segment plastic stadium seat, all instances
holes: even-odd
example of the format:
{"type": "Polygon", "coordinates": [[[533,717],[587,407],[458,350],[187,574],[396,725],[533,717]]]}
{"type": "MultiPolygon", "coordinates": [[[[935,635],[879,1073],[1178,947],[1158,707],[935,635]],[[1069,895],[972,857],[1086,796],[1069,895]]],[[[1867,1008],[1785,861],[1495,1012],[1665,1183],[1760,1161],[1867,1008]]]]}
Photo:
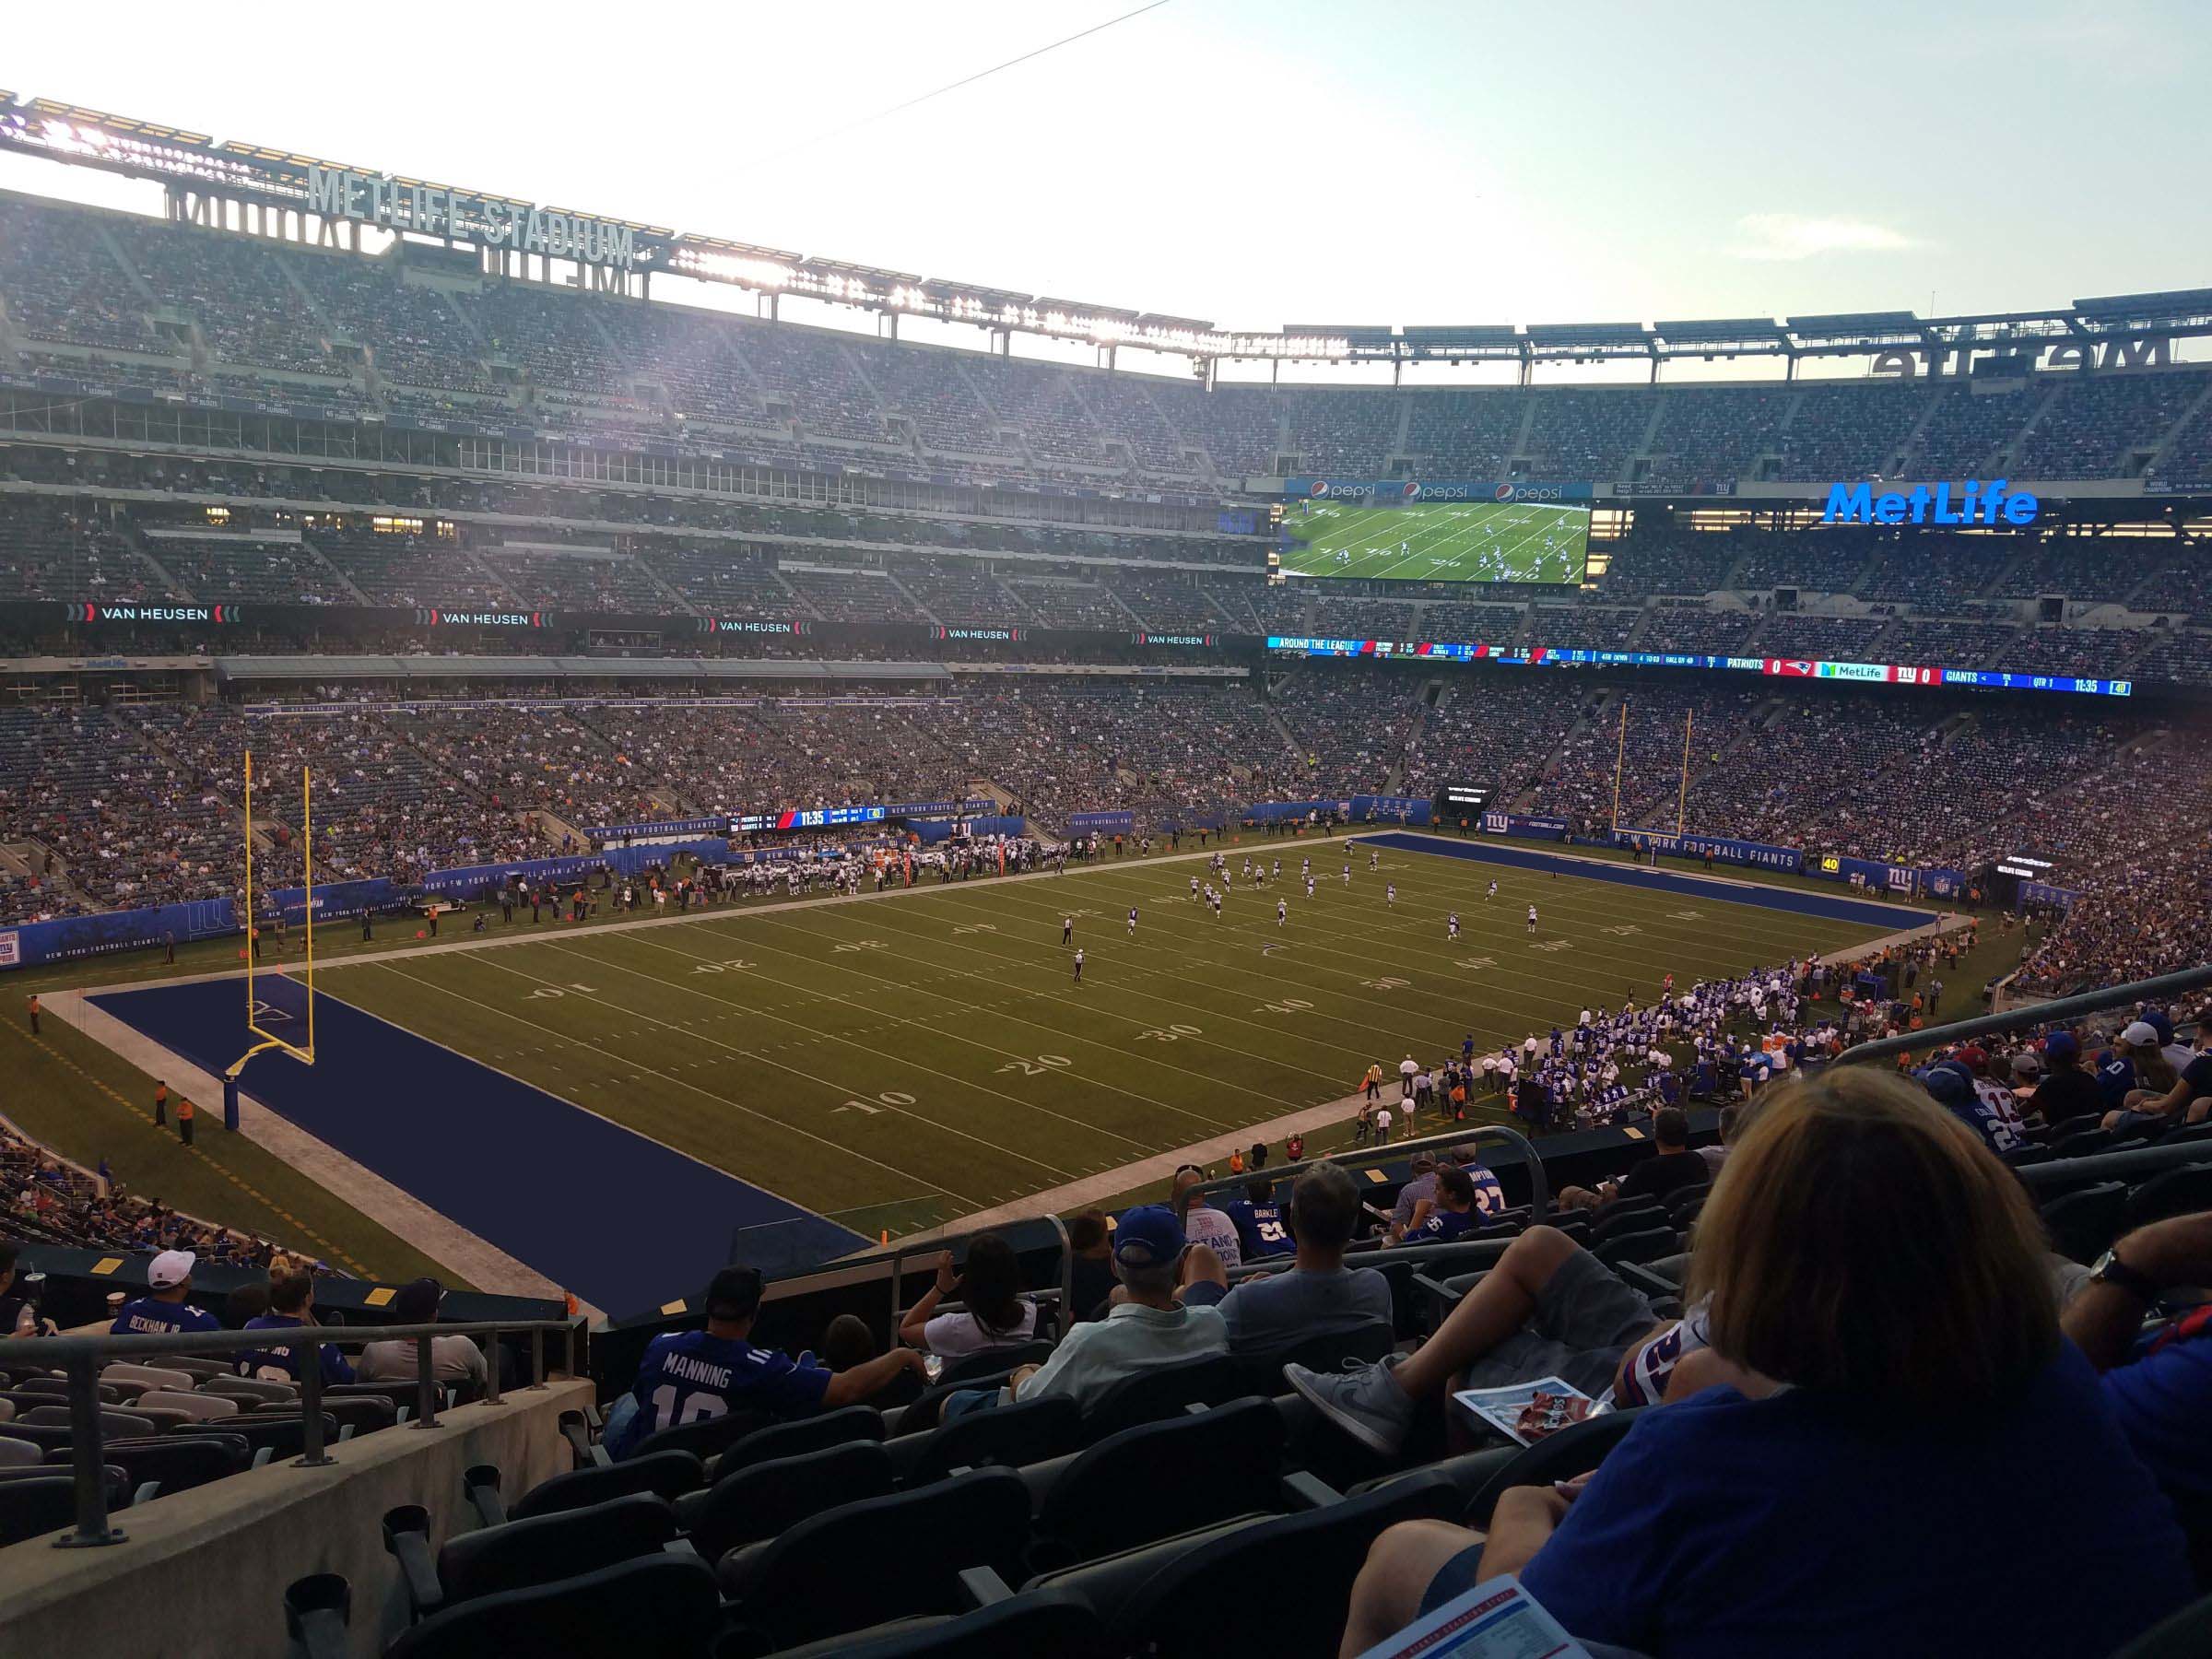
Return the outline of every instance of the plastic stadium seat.
{"type": "Polygon", "coordinates": [[[891,1453],[881,1443],[856,1441],[794,1456],[747,1465],[704,1492],[691,1494],[677,1503],[679,1520],[698,1552],[712,1562],[746,1545],[771,1537],[804,1521],[845,1504],[888,1495],[894,1488],[896,1470],[891,1453]]]}
{"type": "Polygon", "coordinates": [[[856,1405],[803,1418],[758,1429],[729,1446],[710,1466],[709,1477],[715,1483],[750,1464],[789,1457],[857,1441],[882,1441],[886,1435],[883,1417],[869,1406],[856,1405]]]}
{"type": "MultiPolygon", "coordinates": [[[[397,1409],[387,1400],[369,1395],[338,1397],[326,1392],[321,1401],[324,1413],[336,1421],[341,1431],[350,1430],[356,1436],[394,1426],[397,1419],[397,1409]]],[[[253,1415],[257,1416],[266,1409],[272,1414],[288,1411],[297,1413],[296,1406],[257,1408],[253,1415]]]]}
{"type": "Polygon", "coordinates": [[[905,1487],[919,1487],[947,1477],[958,1468],[991,1465],[1017,1466],[1061,1456],[1076,1450],[1082,1442],[1084,1427],[1081,1410],[1072,1397],[1059,1396],[1008,1403],[975,1410],[921,1437],[898,1442],[905,1487]]]}
{"type": "Polygon", "coordinates": [[[42,1465],[45,1448],[34,1442],[9,1435],[0,1430],[0,1469],[42,1465]]]}
{"type": "Polygon", "coordinates": [[[190,1392],[196,1381],[190,1373],[167,1368],[159,1368],[112,1361],[101,1371],[100,1379],[102,1383],[112,1385],[127,1394],[134,1395],[150,1388],[173,1389],[190,1392]]]}
{"type": "Polygon", "coordinates": [[[2073,1116],[2050,1125],[2045,1132],[2051,1144],[2054,1145],[2071,1135],[2098,1129],[2101,1125],[2102,1114],[2094,1112],[2073,1116]]]}
{"type": "Polygon", "coordinates": [[[1594,1469],[1629,1431],[1644,1407],[1632,1407],[1587,1418],[1521,1449],[1478,1488],[1467,1504],[1465,1524],[1478,1528],[1487,1526],[1500,1495],[1512,1486],[1545,1485],[1586,1474],[1594,1469]]]}
{"type": "Polygon", "coordinates": [[[292,1383],[234,1376],[211,1379],[200,1384],[198,1392],[234,1398],[247,1404],[298,1402],[300,1390],[292,1383]]]}
{"type": "Polygon", "coordinates": [[[1680,1247],[1678,1236],[1671,1228],[1663,1225],[1653,1229],[1617,1234],[1594,1245],[1592,1253],[1599,1262],[1609,1267],[1618,1264],[1648,1262],[1678,1253],[1680,1247]]]}
{"type": "Polygon", "coordinates": [[[563,1511],[458,1535],[429,1557],[427,1512],[418,1506],[404,1506],[387,1512],[382,1525],[387,1550],[400,1562],[409,1597],[419,1616],[458,1602],[551,1583],[664,1549],[678,1534],[673,1506],[651,1493],[633,1493],[582,1509],[563,1511]]]}
{"type": "MultiPolygon", "coordinates": [[[[211,1422],[184,1425],[174,1430],[171,1439],[223,1434],[241,1438],[250,1448],[255,1466],[273,1461],[304,1455],[306,1421],[296,1405],[288,1416],[245,1414],[211,1422]]],[[[339,1423],[329,1413],[322,1414],[324,1446],[335,1444],[339,1435],[339,1423]]]]}
{"type": "Polygon", "coordinates": [[[1666,1225],[1667,1212],[1665,1204],[1657,1198],[1647,1198],[1613,1206],[1597,1213],[1594,1220],[1588,1246],[1594,1250],[1600,1244],[1616,1237],[1666,1225]]]}
{"type": "Polygon", "coordinates": [[[241,1410],[240,1402],[228,1396],[171,1390],[152,1390],[141,1394],[135,1405],[142,1410],[157,1407],[183,1412],[192,1418],[204,1419],[230,1417],[241,1410]]]}
{"type": "Polygon", "coordinates": [[[2041,1144],[2027,1144],[2000,1155],[2003,1160],[2008,1167],[2018,1168],[2046,1163],[2052,1160],[2053,1154],[2049,1146],[2041,1144]]]}
{"type": "Polygon", "coordinates": [[[1395,1333],[1390,1325],[1376,1324],[1350,1332],[1310,1335],[1281,1349],[1262,1353],[1233,1354],[1241,1391],[1269,1396],[1282,1393],[1284,1387],[1282,1367],[1294,1363],[1322,1372],[1335,1371],[1347,1362],[1365,1363],[1383,1359],[1395,1345],[1395,1333]]]}
{"type": "Polygon", "coordinates": [[[798,1524],[771,1541],[725,1556],[719,1570],[724,1589],[738,1603],[738,1618],[761,1640],[781,1647],[825,1638],[901,1617],[967,1610],[959,1576],[964,1570],[988,1567],[1004,1573],[1016,1567],[1029,1531],[1031,1505],[1021,1477],[1006,1468],[977,1469],[918,1489],[853,1503],[798,1524]]]}
{"type": "Polygon", "coordinates": [[[2053,1138],[2050,1148],[2053,1160],[2088,1156],[2111,1150],[2116,1143],[2113,1133],[2100,1128],[2093,1128],[2053,1138]]]}
{"type": "MultiPolygon", "coordinates": [[[[69,1382],[65,1378],[44,1374],[34,1374],[22,1378],[13,1385],[17,1393],[53,1396],[65,1400],[70,1393],[69,1382]]],[[[114,1404],[120,1401],[120,1392],[112,1384],[102,1382],[96,1385],[99,1399],[104,1403],[114,1404]]]]}
{"type": "Polygon", "coordinates": [[[2071,1260],[2085,1264],[2094,1261],[2121,1232],[2127,1208],[2127,1189],[2119,1182],[2106,1182],[2056,1197],[2041,1206],[2041,1217],[2054,1251],[2071,1260]]]}
{"type": "Polygon", "coordinates": [[[1109,1659],[1118,1652],[1099,1617],[1078,1598],[1052,1591],[1029,1591],[958,1618],[932,1617],[911,1618],[785,1651],[778,1659],[1109,1659]]]}
{"type": "Polygon", "coordinates": [[[702,1460],[725,1451],[748,1436],[777,1422],[775,1418],[765,1414],[748,1411],[726,1413],[723,1416],[674,1425],[647,1435],[629,1454],[633,1457],[664,1451],[681,1450],[700,1456],[702,1460]]]}
{"type": "Polygon", "coordinates": [[[588,1506],[635,1492],[649,1492],[671,1501],[700,1489],[705,1483],[705,1471],[700,1460],[689,1453],[667,1452],[626,1460],[622,1463],[566,1472],[539,1482],[509,1508],[500,1497],[500,1473],[494,1465],[479,1465],[465,1472],[465,1491],[488,1525],[588,1506]]]}
{"type": "Polygon", "coordinates": [[[1241,1514],[1272,1512],[1280,1506],[1279,1470],[1286,1439],[1284,1423],[1272,1399],[1254,1396],[1192,1415],[1127,1429],[1085,1450],[1053,1480],[1040,1507],[1029,1566],[1041,1571],[1152,1541],[1160,1535],[1162,1516],[1169,1531],[1184,1531],[1241,1514]]]}
{"type": "Polygon", "coordinates": [[[1236,1396],[1237,1367],[1227,1354],[1199,1357],[1149,1367],[1108,1387],[1085,1413],[1084,1438],[1095,1442],[1124,1429],[1173,1415],[1192,1405],[1215,1406],[1236,1396]]]}
{"type": "MultiPolygon", "coordinates": [[[[1159,1561],[1134,1588],[1099,1608],[1116,1633],[1127,1641],[1143,1641],[1161,1659],[1220,1659],[1226,1594],[1233,1598],[1234,1651],[1265,1654],[1270,1659],[1334,1659],[1352,1583],[1374,1538],[1389,1526],[1408,1519],[1453,1519],[1463,1503],[1459,1488],[1441,1476],[1429,1472],[1323,1508],[1230,1528],[1194,1541],[1173,1540],[1141,1551],[1146,1562],[1159,1561]]],[[[1081,1579],[1096,1568],[1077,1569],[1066,1586],[1083,1594],[1081,1579]]]]}
{"type": "Polygon", "coordinates": [[[2127,1197],[2122,1232],[2167,1218],[2212,1209],[2212,1161],[2168,1171],[2140,1184],[2127,1197]]]}
{"type": "Polygon", "coordinates": [[[969,1378],[998,1374],[1028,1365],[1041,1364],[1050,1358],[1054,1345],[1051,1341],[1038,1340],[1018,1346],[988,1348],[947,1363],[938,1381],[939,1385],[958,1385],[969,1378]]]}
{"type": "Polygon", "coordinates": [[[1666,1196],[1662,1206],[1668,1221],[1678,1230],[1688,1224],[1686,1218],[1696,1215],[1712,1192],[1712,1182],[1707,1182],[1679,1189],[1666,1196]]]}
{"type": "MultiPolygon", "coordinates": [[[[103,1409],[99,1414],[100,1431],[103,1438],[133,1438],[151,1436],[159,1431],[154,1419],[112,1409],[103,1409]]],[[[61,1405],[37,1406],[20,1413],[18,1421],[28,1426],[70,1426],[72,1419],[70,1407],[61,1405]]]]}
{"type": "MultiPolygon", "coordinates": [[[[101,1453],[105,1463],[124,1469],[131,1481],[135,1502],[194,1488],[241,1471],[250,1466],[252,1453],[245,1441],[235,1435],[209,1434],[103,1442],[101,1453]]],[[[53,1461],[67,1462],[65,1453],[53,1461]]]]}
{"type": "Polygon", "coordinates": [[[0,1430],[0,1435],[19,1441],[28,1441],[46,1451],[66,1450],[71,1442],[70,1430],[65,1427],[27,1424],[18,1420],[9,1422],[0,1430]]]}
{"type": "Polygon", "coordinates": [[[712,1570],[694,1557],[655,1553],[537,1587],[486,1595],[453,1606],[404,1632],[385,1652],[385,1659],[486,1659],[487,1655],[618,1654],[624,1659],[697,1659],[710,1649],[722,1617],[712,1570]]]}

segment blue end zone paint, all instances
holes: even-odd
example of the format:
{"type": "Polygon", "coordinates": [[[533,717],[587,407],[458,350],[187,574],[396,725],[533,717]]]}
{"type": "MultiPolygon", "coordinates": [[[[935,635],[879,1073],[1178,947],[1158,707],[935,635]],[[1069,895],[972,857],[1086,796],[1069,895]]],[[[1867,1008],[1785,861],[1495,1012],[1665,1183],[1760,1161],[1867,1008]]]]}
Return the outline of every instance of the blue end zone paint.
{"type": "MultiPolygon", "coordinates": [[[[820,1262],[872,1241],[796,1206],[323,993],[316,1010],[317,1065],[311,1070],[280,1054],[257,1059],[241,1079],[249,1096],[428,1206],[608,1313],[619,1316],[698,1292],[728,1259],[734,1229],[765,1227],[761,1254],[747,1258],[767,1271],[820,1262]]],[[[228,979],[102,994],[89,999],[97,1007],[216,1076],[249,1047],[242,980],[228,979]]],[[[305,1041],[303,989],[274,975],[260,981],[269,1030],[305,1041]]]]}
{"type": "Polygon", "coordinates": [[[1357,836],[1360,842],[1399,850],[1559,874],[1680,896],[1750,906],[1900,931],[1934,923],[1940,913],[1904,906],[1764,886],[1755,882],[1724,880],[1482,842],[1445,841],[1430,837],[1386,832],[1357,836]]]}

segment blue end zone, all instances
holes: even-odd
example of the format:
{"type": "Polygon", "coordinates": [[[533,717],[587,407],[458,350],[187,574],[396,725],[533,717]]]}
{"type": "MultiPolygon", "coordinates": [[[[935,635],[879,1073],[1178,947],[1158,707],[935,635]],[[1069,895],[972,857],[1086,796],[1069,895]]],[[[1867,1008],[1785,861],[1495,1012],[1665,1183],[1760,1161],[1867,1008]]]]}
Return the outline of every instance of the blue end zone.
{"type": "Polygon", "coordinates": [[[1900,931],[1938,921],[1939,913],[1911,907],[1666,871],[1471,841],[1462,841],[1390,831],[1356,837],[1362,842],[1405,851],[1562,874],[1676,895],[1745,905],[1900,931]]]}
{"type": "MultiPolygon", "coordinates": [[[[279,1054],[258,1059],[241,1080],[250,1097],[463,1227],[610,1314],[619,1316],[698,1292],[728,1259],[735,1229],[764,1228],[747,1261],[767,1272],[815,1264],[872,1242],[805,1209],[323,993],[316,1010],[317,1065],[311,1069],[279,1054]]],[[[228,979],[96,994],[93,1005],[218,1077],[249,1047],[243,981],[228,979]]],[[[305,1041],[303,989],[274,974],[259,981],[270,1031],[305,1041]]]]}

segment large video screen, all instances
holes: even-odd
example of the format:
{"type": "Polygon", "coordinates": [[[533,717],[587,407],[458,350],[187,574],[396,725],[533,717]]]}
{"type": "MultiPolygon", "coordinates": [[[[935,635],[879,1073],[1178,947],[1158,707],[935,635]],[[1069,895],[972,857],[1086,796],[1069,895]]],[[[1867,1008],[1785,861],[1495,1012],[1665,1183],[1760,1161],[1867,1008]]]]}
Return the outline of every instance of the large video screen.
{"type": "Polygon", "coordinates": [[[1281,568],[1289,574],[1320,577],[1579,584],[1585,573],[1590,518],[1587,505],[1525,502],[1410,501],[1401,504],[1301,500],[1284,511],[1281,568]]]}

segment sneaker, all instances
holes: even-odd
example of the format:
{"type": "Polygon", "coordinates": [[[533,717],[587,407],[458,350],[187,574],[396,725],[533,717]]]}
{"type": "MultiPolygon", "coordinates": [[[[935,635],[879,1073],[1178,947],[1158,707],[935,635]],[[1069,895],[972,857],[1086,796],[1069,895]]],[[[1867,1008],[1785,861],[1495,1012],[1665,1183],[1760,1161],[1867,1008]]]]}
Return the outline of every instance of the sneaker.
{"type": "Polygon", "coordinates": [[[1415,1416],[1415,1403],[1390,1373],[1403,1357],[1394,1354],[1382,1361],[1338,1373],[1322,1373],[1296,1364],[1285,1364],[1284,1376],[1293,1389],[1332,1422],[1382,1456],[1394,1455],[1406,1441],[1415,1416]]]}

